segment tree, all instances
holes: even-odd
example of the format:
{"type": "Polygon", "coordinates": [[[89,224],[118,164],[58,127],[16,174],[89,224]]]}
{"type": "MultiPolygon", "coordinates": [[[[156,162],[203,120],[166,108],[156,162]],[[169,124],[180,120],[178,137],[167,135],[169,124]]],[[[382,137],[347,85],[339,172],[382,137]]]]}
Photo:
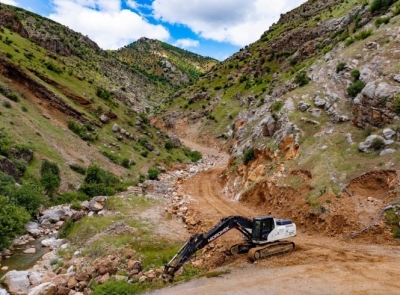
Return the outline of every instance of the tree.
{"type": "Polygon", "coordinates": [[[40,174],[41,172],[41,177],[40,181],[45,189],[47,194],[51,196],[53,195],[56,190],[57,190],[61,183],[60,173],[58,165],[47,160],[45,160],[42,164],[40,174]]]}
{"type": "Polygon", "coordinates": [[[24,232],[23,225],[31,219],[29,215],[24,208],[15,205],[9,202],[9,201],[5,196],[0,196],[0,249],[10,247],[11,241],[15,236],[24,232]]]}

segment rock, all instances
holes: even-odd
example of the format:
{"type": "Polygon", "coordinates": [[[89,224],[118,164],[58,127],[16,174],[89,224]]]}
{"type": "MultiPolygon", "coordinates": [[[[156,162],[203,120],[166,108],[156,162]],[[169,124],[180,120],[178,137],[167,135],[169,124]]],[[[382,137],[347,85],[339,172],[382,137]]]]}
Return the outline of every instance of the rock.
{"type": "Polygon", "coordinates": [[[371,147],[371,145],[374,141],[375,140],[379,139],[383,141],[381,142],[384,142],[384,140],[381,136],[375,135],[371,135],[367,137],[365,141],[360,143],[359,146],[359,150],[366,153],[370,153],[374,151],[373,150],[371,147]]]}
{"type": "Polygon", "coordinates": [[[110,279],[110,275],[111,274],[107,273],[105,274],[98,279],[97,282],[100,284],[102,284],[106,282],[110,279]]]}
{"type": "Polygon", "coordinates": [[[75,222],[83,218],[84,216],[85,218],[85,213],[82,211],[76,211],[76,213],[75,211],[71,217],[71,219],[75,222]]]}
{"type": "Polygon", "coordinates": [[[274,118],[273,118],[271,114],[268,114],[260,123],[259,125],[261,126],[263,136],[270,137],[271,137],[275,134],[276,130],[276,122],[274,118]]]}
{"type": "Polygon", "coordinates": [[[145,148],[150,151],[153,151],[155,148],[151,143],[147,142],[144,144],[144,146],[145,148]]]}
{"type": "Polygon", "coordinates": [[[118,125],[117,124],[113,124],[115,125],[112,127],[112,132],[117,133],[120,129],[118,125]]]}
{"type": "Polygon", "coordinates": [[[7,266],[5,266],[1,268],[2,271],[6,271],[10,268],[7,266]]]}
{"type": "Polygon", "coordinates": [[[139,282],[143,282],[147,280],[147,277],[146,276],[142,276],[139,278],[139,282]]]}
{"type": "Polygon", "coordinates": [[[34,155],[32,150],[30,149],[25,148],[19,149],[11,148],[10,151],[15,159],[22,160],[29,164],[33,158],[34,155]]]}
{"type": "Polygon", "coordinates": [[[103,114],[100,116],[100,121],[105,124],[109,122],[109,117],[107,115],[103,114]]]}
{"type": "Polygon", "coordinates": [[[92,211],[88,213],[88,217],[91,217],[95,215],[96,214],[92,211]]]}
{"type": "Polygon", "coordinates": [[[41,231],[39,227],[39,224],[35,222],[29,222],[24,225],[24,229],[32,236],[36,238],[40,236],[41,235],[41,231]]]}
{"type": "Polygon", "coordinates": [[[66,220],[72,216],[72,212],[69,206],[55,206],[57,207],[50,208],[44,211],[39,219],[39,221],[42,225],[43,220],[48,220],[52,223],[55,223],[61,220],[66,220]]]}
{"type": "Polygon", "coordinates": [[[88,273],[80,271],[76,273],[75,278],[78,281],[89,281],[91,277],[88,273]]]}
{"type": "Polygon", "coordinates": [[[0,287],[0,295],[10,295],[8,292],[0,287]]]}
{"type": "Polygon", "coordinates": [[[390,149],[391,148],[387,149],[384,149],[384,150],[380,152],[380,156],[382,156],[395,153],[397,151],[394,149],[390,149]]]}
{"type": "Polygon", "coordinates": [[[375,49],[379,49],[379,47],[380,47],[378,43],[374,42],[368,42],[364,44],[364,47],[371,50],[375,49]]]}
{"type": "Polygon", "coordinates": [[[29,273],[28,271],[16,271],[15,270],[8,272],[4,277],[4,282],[8,289],[11,294],[16,295],[24,295],[28,294],[28,290],[30,286],[30,282],[28,277],[29,273]]]}
{"type": "Polygon", "coordinates": [[[324,108],[327,103],[327,101],[323,99],[318,96],[314,98],[314,103],[315,107],[320,108],[324,108]]]}
{"type": "Polygon", "coordinates": [[[298,109],[303,112],[307,111],[311,106],[310,104],[303,102],[305,101],[300,101],[298,105],[298,109]]]}
{"type": "Polygon", "coordinates": [[[108,258],[107,258],[99,261],[95,266],[95,270],[98,275],[113,274],[117,271],[117,268],[115,266],[113,261],[112,261],[108,258]]]}
{"type": "Polygon", "coordinates": [[[355,143],[353,142],[351,133],[346,133],[345,136],[346,141],[350,144],[351,144],[355,143]]]}
{"type": "Polygon", "coordinates": [[[92,211],[97,212],[103,210],[103,209],[105,205],[108,200],[108,197],[106,196],[99,196],[92,198],[89,203],[89,210],[92,211]]]}
{"type": "Polygon", "coordinates": [[[317,118],[321,116],[322,112],[321,109],[316,108],[312,108],[312,109],[308,111],[310,112],[312,116],[317,118]]]}
{"type": "Polygon", "coordinates": [[[383,131],[383,137],[387,140],[391,140],[392,138],[396,133],[396,132],[389,128],[385,128],[383,131]]]}
{"type": "Polygon", "coordinates": [[[305,117],[301,117],[301,118],[300,120],[304,122],[310,123],[315,125],[319,125],[320,123],[317,121],[309,119],[305,117]]]}
{"type": "Polygon", "coordinates": [[[44,247],[50,247],[50,249],[58,249],[62,245],[63,241],[62,239],[50,238],[49,239],[45,239],[41,241],[41,245],[44,247]]]}
{"type": "Polygon", "coordinates": [[[10,256],[12,254],[10,250],[8,249],[3,249],[1,253],[1,256],[10,256]]]}
{"type": "Polygon", "coordinates": [[[142,269],[142,263],[140,261],[130,260],[129,260],[127,264],[128,271],[129,270],[138,270],[140,272],[142,269]]]}
{"type": "Polygon", "coordinates": [[[8,175],[13,177],[14,179],[18,181],[22,175],[19,173],[15,165],[12,161],[7,158],[3,157],[1,157],[0,160],[0,171],[8,175]]]}
{"type": "Polygon", "coordinates": [[[85,201],[81,202],[81,205],[83,209],[89,210],[89,201],[85,201]]]}
{"type": "Polygon", "coordinates": [[[49,283],[44,283],[36,287],[35,287],[29,291],[28,295],[53,295],[56,293],[57,289],[57,287],[52,283],[51,283],[47,282],[49,283]]]}
{"type": "Polygon", "coordinates": [[[76,277],[72,276],[68,279],[67,286],[69,289],[73,289],[78,283],[78,281],[74,278],[76,277]]]}
{"type": "Polygon", "coordinates": [[[41,273],[35,272],[30,272],[28,276],[31,286],[36,286],[40,284],[42,278],[40,274],[41,273]]]}
{"type": "Polygon", "coordinates": [[[25,254],[35,254],[36,252],[36,248],[32,247],[34,248],[30,248],[22,252],[25,254]]]}
{"type": "Polygon", "coordinates": [[[393,77],[393,80],[400,83],[400,74],[396,75],[393,77]]]}
{"type": "MultiPolygon", "coordinates": [[[[70,293],[71,291],[76,292],[74,291],[69,289],[69,288],[61,286],[59,286],[57,291],[56,295],[68,295],[72,294],[70,293]]],[[[76,294],[75,292],[74,294],[76,294]]]]}

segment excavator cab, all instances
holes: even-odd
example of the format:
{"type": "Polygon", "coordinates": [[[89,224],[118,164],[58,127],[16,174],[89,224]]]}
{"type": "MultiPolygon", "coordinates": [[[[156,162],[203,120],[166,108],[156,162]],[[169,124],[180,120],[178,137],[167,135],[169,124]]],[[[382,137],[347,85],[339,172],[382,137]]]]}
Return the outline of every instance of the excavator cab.
{"type": "Polygon", "coordinates": [[[267,240],[268,238],[269,233],[275,228],[275,225],[274,218],[270,216],[264,216],[260,217],[253,218],[252,240],[257,241],[267,240]]]}

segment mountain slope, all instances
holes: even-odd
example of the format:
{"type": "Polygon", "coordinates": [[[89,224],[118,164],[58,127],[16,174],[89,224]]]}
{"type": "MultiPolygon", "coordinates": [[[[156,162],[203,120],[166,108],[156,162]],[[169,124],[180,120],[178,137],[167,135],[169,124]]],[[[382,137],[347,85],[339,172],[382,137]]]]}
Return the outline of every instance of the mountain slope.
{"type": "MultiPolygon", "coordinates": [[[[400,91],[398,37],[398,27],[400,8],[399,2],[365,1],[348,1],[309,1],[285,15],[255,42],[221,63],[203,77],[197,83],[170,97],[159,114],[157,123],[178,133],[191,134],[200,141],[217,144],[225,147],[232,156],[226,176],[227,181],[226,192],[237,199],[254,204],[269,206],[273,204],[298,221],[308,220],[314,222],[319,215],[325,220],[338,218],[335,210],[342,205],[341,197],[356,196],[353,202],[365,205],[367,197],[380,198],[388,195],[387,203],[396,197],[397,172],[400,168],[399,147],[399,111],[400,91]],[[289,196],[300,198],[308,209],[296,210],[289,196]],[[376,184],[381,182],[384,189],[376,193],[376,184]],[[364,191],[357,190],[355,186],[366,186],[364,191]]],[[[358,218],[344,222],[344,231],[367,224],[379,213],[375,210],[365,211],[353,204],[358,218]]]]}
{"type": "Polygon", "coordinates": [[[167,85],[171,87],[175,87],[184,85],[195,82],[200,76],[209,70],[218,63],[215,59],[204,57],[179,48],[160,41],[146,38],[142,38],[112,53],[115,57],[149,77],[151,79],[167,85]]]}

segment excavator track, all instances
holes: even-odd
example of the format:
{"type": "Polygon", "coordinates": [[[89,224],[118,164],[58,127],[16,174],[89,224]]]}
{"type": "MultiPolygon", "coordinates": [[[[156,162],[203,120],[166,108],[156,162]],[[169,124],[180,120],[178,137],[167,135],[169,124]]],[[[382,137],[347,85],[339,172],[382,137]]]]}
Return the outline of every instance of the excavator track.
{"type": "Polygon", "coordinates": [[[248,253],[248,256],[250,260],[255,261],[269,256],[291,252],[294,250],[295,246],[296,245],[292,242],[275,242],[277,243],[268,244],[250,249],[248,253]]]}

